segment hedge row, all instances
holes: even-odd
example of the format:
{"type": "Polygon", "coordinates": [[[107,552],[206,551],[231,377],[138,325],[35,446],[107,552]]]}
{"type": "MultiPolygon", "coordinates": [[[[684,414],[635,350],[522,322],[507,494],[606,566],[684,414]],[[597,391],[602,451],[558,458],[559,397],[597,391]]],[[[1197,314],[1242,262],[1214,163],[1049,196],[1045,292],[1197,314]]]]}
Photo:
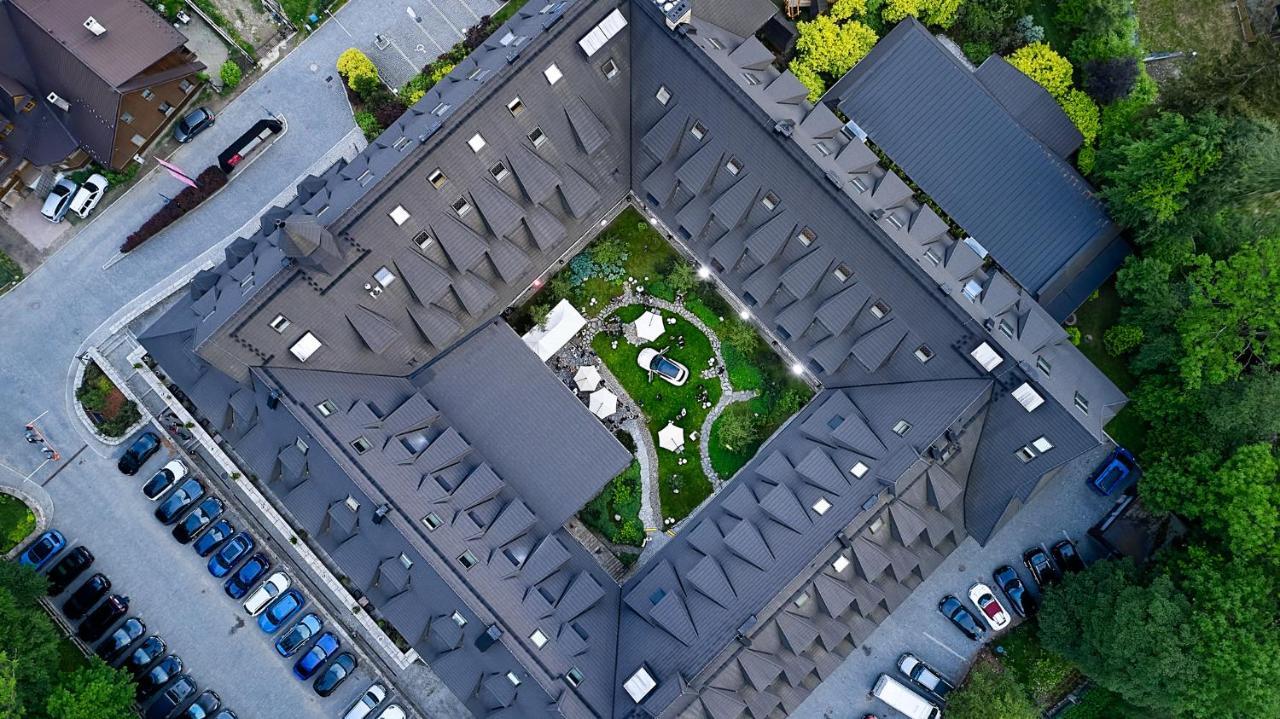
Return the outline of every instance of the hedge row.
{"type": "Polygon", "coordinates": [[[186,187],[141,225],[138,230],[128,236],[120,251],[126,254],[204,202],[227,183],[229,177],[215,164],[203,170],[195,179],[197,187],[186,187]]]}

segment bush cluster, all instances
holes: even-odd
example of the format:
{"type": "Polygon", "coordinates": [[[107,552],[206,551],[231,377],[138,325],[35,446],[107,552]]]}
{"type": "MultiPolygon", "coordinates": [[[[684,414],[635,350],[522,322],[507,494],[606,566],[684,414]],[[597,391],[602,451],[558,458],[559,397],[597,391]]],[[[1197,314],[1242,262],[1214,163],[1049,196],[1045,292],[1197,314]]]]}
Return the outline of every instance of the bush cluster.
{"type": "Polygon", "coordinates": [[[202,171],[195,179],[197,187],[186,187],[148,219],[134,232],[128,236],[121,248],[121,252],[126,253],[134,249],[202,203],[227,184],[228,177],[216,164],[202,171]]]}
{"type": "Polygon", "coordinates": [[[242,77],[242,72],[240,67],[233,61],[229,59],[224,62],[220,68],[220,77],[223,85],[222,92],[227,93],[235,89],[241,81],[242,77]]]}

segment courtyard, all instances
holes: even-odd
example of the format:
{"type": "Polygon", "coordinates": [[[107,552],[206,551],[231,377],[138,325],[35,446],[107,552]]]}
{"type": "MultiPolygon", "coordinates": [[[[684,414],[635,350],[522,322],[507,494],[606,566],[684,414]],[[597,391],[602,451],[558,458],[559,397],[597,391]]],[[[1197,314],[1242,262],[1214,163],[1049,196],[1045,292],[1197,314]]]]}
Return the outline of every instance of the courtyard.
{"type": "Polygon", "coordinates": [[[684,257],[634,209],[626,209],[525,304],[514,309],[508,319],[520,334],[544,327],[554,308],[564,299],[582,314],[586,326],[548,360],[548,364],[638,459],[579,514],[584,523],[607,541],[625,565],[631,562],[648,533],[673,530],[751,459],[761,444],[808,401],[814,391],[790,370],[746,316],[740,316],[709,279],[684,257]],[[639,362],[655,354],[688,371],[681,382],[668,381],[639,362]],[[601,406],[603,393],[616,397],[616,404],[601,406]],[[599,375],[599,382],[582,383],[582,374],[599,375]]]}

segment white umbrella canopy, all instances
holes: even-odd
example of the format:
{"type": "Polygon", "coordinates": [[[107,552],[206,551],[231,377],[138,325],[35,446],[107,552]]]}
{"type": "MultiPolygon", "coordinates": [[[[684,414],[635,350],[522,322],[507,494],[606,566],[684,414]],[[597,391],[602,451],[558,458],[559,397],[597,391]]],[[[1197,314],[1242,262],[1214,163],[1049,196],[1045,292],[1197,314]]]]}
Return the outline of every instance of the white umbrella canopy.
{"type": "Polygon", "coordinates": [[[618,399],[616,395],[606,388],[602,388],[592,393],[589,397],[589,408],[592,413],[601,418],[606,418],[612,415],[617,411],[618,403],[618,399]]]}
{"type": "Polygon", "coordinates": [[[641,341],[648,342],[654,341],[665,332],[665,328],[661,316],[650,309],[640,316],[634,323],[635,329],[637,336],[641,341]]]}
{"type": "Polygon", "coordinates": [[[684,444],[684,432],[682,428],[670,422],[658,432],[659,447],[676,453],[684,444]]]}
{"type": "Polygon", "coordinates": [[[597,367],[593,365],[586,365],[579,368],[573,379],[579,391],[584,392],[591,392],[596,390],[600,385],[602,381],[602,377],[597,367]]]}

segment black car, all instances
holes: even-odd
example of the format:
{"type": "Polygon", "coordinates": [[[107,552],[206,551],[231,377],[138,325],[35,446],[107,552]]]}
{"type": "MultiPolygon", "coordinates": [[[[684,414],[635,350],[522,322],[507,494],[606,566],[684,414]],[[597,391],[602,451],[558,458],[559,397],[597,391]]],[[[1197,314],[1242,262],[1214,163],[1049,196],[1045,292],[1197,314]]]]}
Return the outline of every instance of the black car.
{"type": "Polygon", "coordinates": [[[141,620],[135,617],[130,617],[97,646],[96,652],[108,663],[113,663],[124,655],[134,642],[140,638],[146,631],[146,626],[141,620]]]}
{"type": "Polygon", "coordinates": [[[148,431],[139,436],[128,448],[118,462],[118,468],[123,474],[131,476],[135,474],[149,458],[160,449],[160,439],[155,433],[148,431]]]}
{"type": "Polygon", "coordinates": [[[205,690],[189,707],[179,715],[178,719],[209,719],[220,708],[221,704],[220,698],[216,693],[211,690],[205,690]]]}
{"type": "Polygon", "coordinates": [[[178,143],[186,143],[192,140],[198,134],[214,124],[216,117],[207,107],[198,107],[184,116],[176,123],[173,134],[178,143]]]}
{"type": "Polygon", "coordinates": [[[129,599],[119,594],[113,594],[86,616],[77,629],[76,633],[84,642],[91,643],[97,641],[118,621],[128,613],[129,599]]]}
{"type": "Polygon", "coordinates": [[[1067,539],[1063,539],[1052,546],[1050,550],[1059,567],[1066,572],[1076,573],[1085,570],[1085,565],[1074,543],[1067,539]]]}
{"type": "Polygon", "coordinates": [[[199,556],[206,557],[218,548],[222,543],[235,534],[235,527],[225,519],[220,519],[196,539],[192,546],[199,556]]]}
{"type": "Polygon", "coordinates": [[[47,574],[48,584],[47,594],[54,597],[67,589],[94,561],[94,555],[84,546],[77,546],[56,562],[47,574]]]}
{"type": "Polygon", "coordinates": [[[182,512],[189,508],[203,497],[205,491],[203,485],[197,480],[193,478],[188,478],[180,484],[156,509],[154,513],[155,517],[164,524],[168,525],[174,523],[182,512]]]}
{"type": "Polygon", "coordinates": [[[141,701],[157,692],[183,671],[183,662],[178,656],[170,654],[156,664],[138,680],[136,691],[136,697],[141,701]]]}
{"type": "Polygon", "coordinates": [[[317,694],[323,697],[329,696],[354,672],[358,662],[350,652],[343,652],[331,661],[320,676],[316,679],[313,686],[317,694]]]}
{"type": "Polygon", "coordinates": [[[1027,550],[1023,556],[1024,563],[1038,586],[1042,589],[1058,582],[1061,576],[1059,571],[1048,554],[1041,547],[1034,547],[1027,550]]]}
{"type": "Polygon", "coordinates": [[[210,497],[201,502],[198,506],[188,514],[173,528],[172,533],[175,539],[182,544],[188,543],[207,526],[222,515],[224,511],[224,503],[216,497],[210,497]]]}
{"type": "Polygon", "coordinates": [[[167,719],[195,695],[197,691],[197,686],[194,680],[187,674],[182,674],[175,679],[152,703],[144,715],[145,719],[167,719]]]}
{"type": "Polygon", "coordinates": [[[79,620],[103,597],[111,590],[111,582],[106,576],[97,572],[77,588],[62,605],[63,614],[70,620],[79,620]]]}
{"type": "Polygon", "coordinates": [[[1020,616],[1024,618],[1035,614],[1038,608],[1038,601],[1028,590],[1012,566],[1004,565],[996,569],[993,573],[994,582],[1005,594],[1015,612],[1020,616]]]}
{"type": "Polygon", "coordinates": [[[218,711],[211,719],[238,719],[236,715],[233,711],[224,708],[218,711]]]}
{"type": "Polygon", "coordinates": [[[132,651],[120,666],[136,678],[157,660],[164,655],[167,647],[164,641],[155,634],[147,638],[132,651]]]}
{"type": "Polygon", "coordinates": [[[973,616],[955,596],[947,595],[941,601],[938,606],[940,612],[945,616],[964,634],[971,640],[978,641],[984,637],[986,632],[973,616]]]}

